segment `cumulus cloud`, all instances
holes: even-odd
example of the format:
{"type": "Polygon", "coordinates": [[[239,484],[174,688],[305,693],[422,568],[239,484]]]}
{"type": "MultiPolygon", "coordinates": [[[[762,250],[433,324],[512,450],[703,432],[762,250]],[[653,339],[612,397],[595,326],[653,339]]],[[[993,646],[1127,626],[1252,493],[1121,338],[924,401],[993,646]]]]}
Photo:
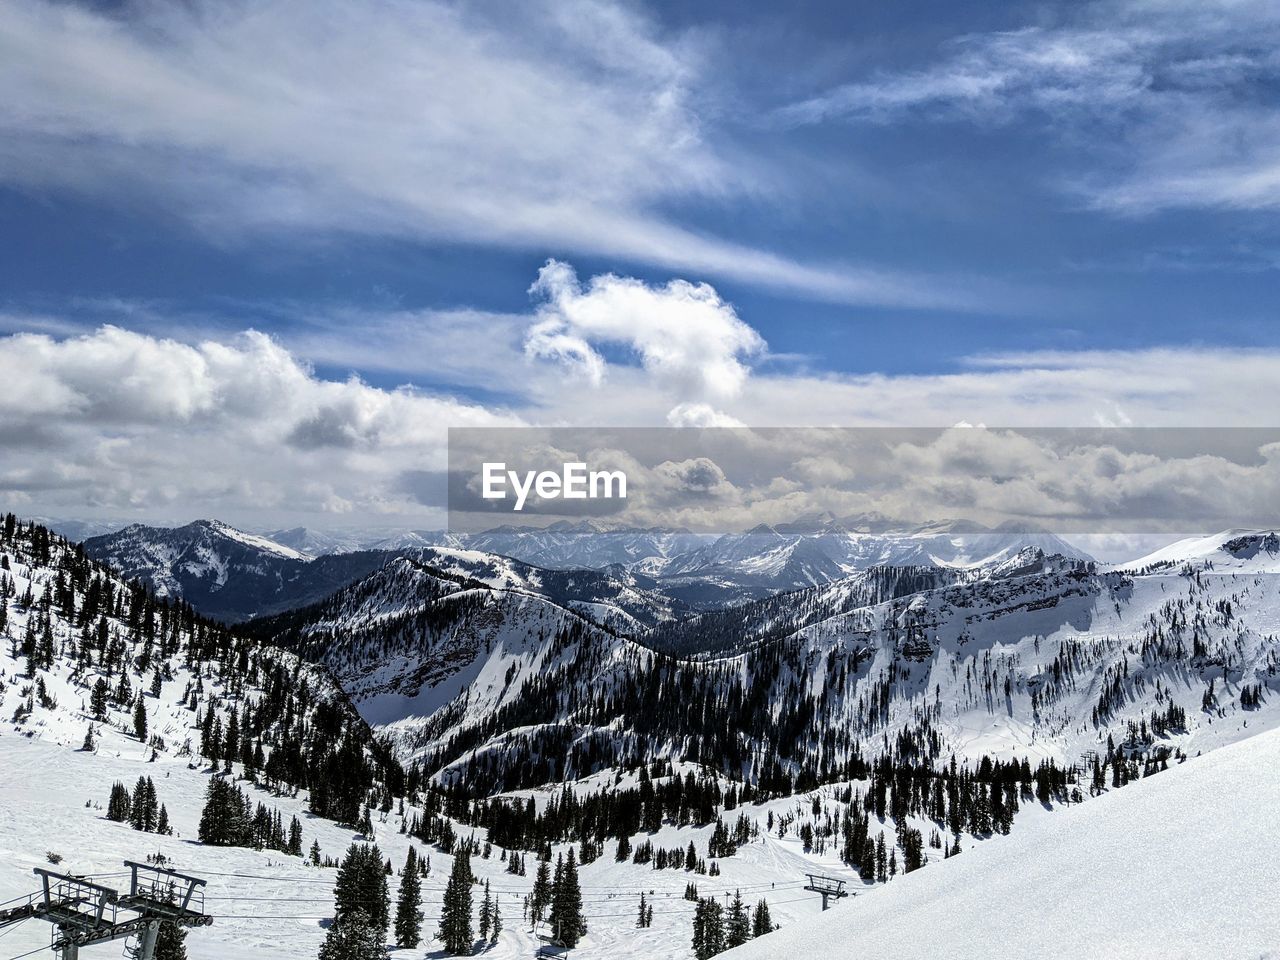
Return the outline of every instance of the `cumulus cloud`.
{"type": "MultiPolygon", "coordinates": [[[[357,522],[440,524],[447,427],[521,424],[692,428],[658,432],[650,458],[616,459],[663,496],[699,484],[715,497],[692,498],[672,522],[735,526],[784,521],[820,509],[843,515],[886,510],[888,502],[857,487],[868,479],[939,514],[991,518],[1008,509],[1030,516],[1090,518],[1118,508],[1164,516],[1203,516],[1226,493],[1251,510],[1280,501],[1275,447],[1240,449],[1219,463],[1194,461],[1197,448],[1155,451],[1136,446],[1064,452],[992,430],[953,430],[977,438],[873,450],[845,448],[794,429],[742,446],[735,461],[697,446],[703,433],[716,428],[820,426],[948,427],[961,422],[1010,427],[1204,427],[1225,438],[1224,427],[1268,427],[1280,402],[1280,355],[1278,351],[1198,348],[1002,354],[970,358],[951,372],[899,376],[796,373],[748,366],[765,344],[708,286],[682,282],[654,285],[609,275],[581,282],[568,265],[552,262],[539,278],[535,311],[525,316],[454,312],[439,316],[393,312],[349,325],[333,318],[318,332],[286,340],[248,331],[219,338],[163,336],[110,325],[85,334],[19,333],[0,340],[0,497],[25,513],[183,518],[212,514],[243,523],[321,522],[337,513],[357,522]],[[371,337],[433,375],[443,392],[376,387],[360,379],[320,377],[309,362],[361,365],[371,337]],[[567,386],[563,363],[584,361],[598,369],[576,384],[567,386]],[[689,437],[683,452],[669,449],[675,433],[689,437]],[[551,348],[558,336],[577,353],[551,348]]],[[[560,462],[570,451],[547,448],[548,462],[560,462]]],[[[633,503],[647,503],[642,486],[633,503]]]]}
{"type": "Polygon", "coordinates": [[[570,265],[551,259],[542,269],[530,292],[543,299],[526,340],[526,350],[531,356],[559,360],[598,386],[608,367],[596,345],[621,346],[631,350],[656,382],[692,399],[733,397],[740,393],[749,373],[745,361],[765,350],[765,342],[709,284],[674,280],[656,287],[638,280],[609,274],[598,276],[583,285],[570,265]]]}
{"type": "Polygon", "coordinates": [[[444,470],[446,426],[519,422],[457,399],[428,395],[412,389],[382,390],[354,378],[342,382],[319,379],[305,364],[267,336],[249,331],[229,342],[185,343],[107,326],[93,333],[59,340],[42,334],[18,334],[0,340],[0,419],[7,427],[0,454],[0,490],[14,504],[37,503],[47,511],[178,511],[187,515],[317,515],[348,512],[422,514],[404,476],[426,469],[444,470]]]}
{"type": "Polygon", "coordinates": [[[747,426],[743,422],[705,403],[695,402],[685,402],[677,405],[668,412],[666,419],[668,425],[673,427],[692,428],[723,427],[738,427],[747,426]]]}

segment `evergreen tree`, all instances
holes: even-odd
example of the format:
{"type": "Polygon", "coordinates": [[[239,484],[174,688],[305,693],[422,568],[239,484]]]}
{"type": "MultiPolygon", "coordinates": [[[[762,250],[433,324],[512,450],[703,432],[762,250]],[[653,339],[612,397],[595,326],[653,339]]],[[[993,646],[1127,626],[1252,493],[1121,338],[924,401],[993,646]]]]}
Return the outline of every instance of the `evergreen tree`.
{"type": "Polygon", "coordinates": [[[472,876],[467,848],[463,848],[455,855],[452,870],[444,893],[439,930],[436,935],[442,942],[447,953],[454,956],[470,954],[473,943],[472,914],[472,876]]]}
{"type": "Polygon", "coordinates": [[[530,899],[530,911],[531,919],[536,923],[542,919],[546,908],[551,902],[551,882],[549,866],[546,860],[539,860],[538,867],[533,886],[530,899]]]}
{"type": "Polygon", "coordinates": [[[166,807],[162,804],[160,807],[156,825],[156,833],[162,835],[170,835],[173,833],[166,807]]]}
{"type": "Polygon", "coordinates": [[[385,953],[380,932],[363,911],[354,910],[347,913],[340,919],[336,919],[320,949],[319,960],[383,960],[385,953]]]}
{"type": "Polygon", "coordinates": [[[730,948],[742,945],[751,937],[750,923],[747,910],[743,902],[739,891],[735,891],[735,895],[729,910],[725,926],[726,947],[730,948]]]}
{"type": "Polygon", "coordinates": [[[395,937],[397,945],[404,948],[416,948],[421,941],[421,925],[424,917],[421,908],[421,885],[416,850],[410,846],[404,867],[397,904],[395,920],[395,937]]]}
{"type": "Polygon", "coordinates": [[[185,928],[173,921],[163,921],[160,926],[153,956],[153,960],[188,960],[185,946],[186,934],[185,928]]]}
{"type": "Polygon", "coordinates": [[[692,945],[697,960],[705,960],[724,951],[723,909],[714,898],[700,898],[694,912],[692,945]]]}
{"type": "Polygon", "coordinates": [[[490,944],[493,945],[497,943],[500,934],[502,930],[502,921],[500,909],[497,901],[495,898],[492,911],[490,944]]]}
{"type": "Polygon", "coordinates": [[[94,737],[93,727],[91,723],[87,729],[82,746],[82,750],[86,752],[93,752],[96,748],[96,743],[94,737]]]}
{"type": "Polygon", "coordinates": [[[347,915],[359,912],[364,916],[364,922],[376,930],[379,937],[385,937],[389,922],[389,895],[382,857],[378,847],[353,843],[349,848],[339,868],[335,883],[335,920],[341,922],[347,915]]]}
{"type": "Polygon", "coordinates": [[[571,846],[562,862],[558,861],[555,881],[553,885],[550,921],[553,928],[558,931],[560,941],[568,948],[574,948],[588,929],[582,910],[582,899],[574,850],[571,846]]]}
{"type": "Polygon", "coordinates": [[[210,780],[198,830],[198,839],[203,843],[220,846],[248,845],[251,837],[243,801],[239,790],[222,776],[215,776],[210,780]]]}
{"type": "Polygon", "coordinates": [[[133,714],[134,731],[137,738],[144,743],[146,742],[148,729],[147,724],[147,718],[144,704],[140,694],[136,702],[133,714]]]}
{"type": "Polygon", "coordinates": [[[130,817],[131,798],[128,790],[122,782],[116,782],[111,789],[106,815],[109,820],[120,822],[128,821],[130,817]]]}
{"type": "Polygon", "coordinates": [[[107,717],[109,690],[106,680],[99,677],[93,687],[90,698],[90,711],[93,717],[99,721],[105,721],[107,717]]]}
{"type": "Polygon", "coordinates": [[[479,921],[479,936],[481,941],[488,941],[491,925],[491,916],[493,905],[489,882],[486,880],[484,887],[484,895],[481,905],[479,921]]]}
{"type": "Polygon", "coordinates": [[[638,918],[636,926],[640,928],[647,928],[647,908],[646,899],[643,891],[640,897],[638,918]]]}
{"type": "Polygon", "coordinates": [[[158,815],[158,805],[156,791],[153,783],[149,777],[139,777],[135,785],[130,805],[130,822],[135,830],[150,832],[155,830],[158,815]]]}
{"type": "Polygon", "coordinates": [[[767,900],[761,899],[754,910],[752,920],[752,938],[759,937],[772,932],[773,926],[767,900]]]}

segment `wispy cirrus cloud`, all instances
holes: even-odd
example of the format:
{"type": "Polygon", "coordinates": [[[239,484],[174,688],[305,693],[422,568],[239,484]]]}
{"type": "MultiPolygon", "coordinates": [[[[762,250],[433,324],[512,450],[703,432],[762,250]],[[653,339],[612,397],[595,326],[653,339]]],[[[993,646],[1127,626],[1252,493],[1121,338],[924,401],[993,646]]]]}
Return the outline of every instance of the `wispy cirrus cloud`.
{"type": "Polygon", "coordinates": [[[803,262],[682,225],[669,211],[685,200],[717,203],[769,193],[771,175],[761,163],[733,151],[700,114],[698,93],[708,70],[696,39],[667,33],[634,6],[602,0],[543,0],[521,5],[452,4],[435,0],[378,0],[365,4],[294,0],[170,3],[136,0],[113,9],[47,0],[6,0],[0,30],[0,181],[43,190],[73,190],[100,200],[174,212],[219,238],[258,230],[363,235],[598,255],[734,278],[832,301],[954,307],[974,299],[964,285],[855,264],[803,262]]]}
{"type": "Polygon", "coordinates": [[[848,82],[782,108],[774,116],[779,124],[802,125],[836,121],[869,123],[964,122],[992,127],[1030,121],[1076,155],[1086,154],[1089,165],[1061,173],[1061,185],[1097,209],[1140,214],[1170,208],[1264,209],[1280,208],[1280,122],[1275,117],[1273,92],[1280,76],[1280,7],[1262,0],[1103,0],[1078,6],[1059,23],[957,37],[944,45],[935,61],[909,70],[883,73],[848,82]]]}

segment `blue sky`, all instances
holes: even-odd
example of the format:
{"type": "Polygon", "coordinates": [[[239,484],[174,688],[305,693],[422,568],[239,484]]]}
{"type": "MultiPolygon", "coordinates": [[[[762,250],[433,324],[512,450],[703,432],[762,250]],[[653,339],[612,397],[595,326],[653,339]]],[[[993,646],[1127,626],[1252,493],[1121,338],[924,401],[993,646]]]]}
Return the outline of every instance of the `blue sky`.
{"type": "MultiPolygon", "coordinates": [[[[147,370],[142,357],[180,351],[216,382],[208,343],[262,361],[244,331],[262,332],[316,395],[262,433],[285,438],[302,418],[336,418],[330,398],[354,373],[368,393],[341,403],[395,407],[397,388],[477,422],[572,422],[591,414],[613,422],[970,422],[1099,423],[1256,422],[1256,406],[1229,395],[1247,370],[1268,390],[1280,344],[1275,314],[1280,247],[1280,8],[1260,0],[1105,0],[1083,3],[659,3],[547,0],[523,4],[414,2],[96,3],[4,0],[0,34],[0,328],[0,363],[22,364],[34,395],[66,397],[43,414],[44,477],[21,463],[0,476],[11,497],[86,512],[135,509],[140,497],[166,497],[179,512],[214,495],[189,482],[169,490],[131,446],[161,448],[230,415],[213,400],[169,397],[188,417],[165,425],[112,418],[113,385],[83,380],[83,369],[147,370]],[[103,500],[84,493],[107,441],[129,482],[103,500]],[[549,260],[572,267],[534,290],[549,260]],[[107,323],[131,338],[101,337],[107,323]]],[[[351,492],[370,478],[356,470],[343,491],[317,491],[306,511],[411,511],[385,488],[376,503],[351,492]]],[[[348,458],[397,458],[384,444],[397,428],[342,418],[348,458]]],[[[251,498],[279,499],[316,465],[309,460],[265,494],[223,487],[211,503],[246,511],[251,498]]],[[[228,446],[251,430],[234,417],[222,424],[228,446]]],[[[163,406],[170,384],[146,382],[147,400],[163,406]]],[[[218,380],[207,397],[236,393],[218,380]]],[[[393,488],[400,463],[377,482],[393,488]]]]}

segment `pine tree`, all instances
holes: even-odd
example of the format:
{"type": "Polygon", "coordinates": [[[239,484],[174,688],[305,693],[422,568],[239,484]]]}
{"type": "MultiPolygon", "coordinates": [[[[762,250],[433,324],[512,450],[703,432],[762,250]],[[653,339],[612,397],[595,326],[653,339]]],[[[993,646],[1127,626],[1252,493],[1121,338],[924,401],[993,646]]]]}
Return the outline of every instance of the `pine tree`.
{"type": "Polygon", "coordinates": [[[153,960],[188,960],[185,946],[186,930],[181,925],[171,921],[163,921],[160,926],[153,956],[153,960]]]}
{"type": "Polygon", "coordinates": [[[551,882],[549,866],[546,860],[539,860],[538,867],[530,898],[530,909],[531,919],[536,923],[542,919],[546,908],[551,902],[551,882]]]}
{"type": "Polygon", "coordinates": [[[137,738],[144,743],[146,742],[148,729],[147,724],[147,717],[145,707],[140,694],[135,705],[133,716],[134,731],[137,738]]]}
{"type": "Polygon", "coordinates": [[[452,870],[443,897],[440,925],[437,936],[443,944],[446,952],[451,955],[470,954],[473,943],[472,918],[472,876],[469,860],[469,854],[465,848],[455,854],[452,870]]]}
{"type": "Polygon", "coordinates": [[[752,920],[752,938],[759,937],[772,932],[773,926],[767,900],[761,899],[754,910],[752,920]]]}
{"type": "Polygon", "coordinates": [[[488,941],[491,924],[491,913],[493,905],[489,882],[486,880],[484,887],[484,895],[481,906],[479,921],[479,936],[481,941],[488,941]]]}
{"type": "Polygon", "coordinates": [[[560,941],[568,948],[573,948],[588,930],[582,910],[582,899],[574,850],[571,846],[563,861],[558,861],[555,880],[553,884],[550,920],[552,927],[558,931],[560,941]]]}
{"type": "Polygon", "coordinates": [[[94,737],[94,733],[92,723],[87,728],[82,746],[82,750],[86,752],[93,752],[96,748],[96,743],[94,737]]]}
{"type": "Polygon", "coordinates": [[[118,822],[124,822],[130,819],[131,798],[128,790],[122,782],[116,782],[111,789],[106,815],[107,819],[118,822]]]}
{"type": "Polygon", "coordinates": [[[153,783],[149,777],[139,777],[135,785],[130,806],[130,818],[131,824],[135,830],[150,832],[154,830],[157,822],[158,806],[156,791],[153,783]]]}
{"type": "MultiPolygon", "coordinates": [[[[250,846],[255,844],[254,825],[250,818],[251,811],[246,808],[248,801],[237,787],[224,777],[216,776],[210,780],[198,830],[198,839],[203,843],[220,846],[250,846]]],[[[266,809],[259,807],[264,814],[266,809]]]]}
{"type": "Polygon", "coordinates": [[[363,914],[365,923],[375,929],[380,937],[384,937],[389,926],[389,895],[382,857],[377,847],[353,843],[349,848],[339,869],[335,884],[335,919],[340,922],[347,916],[356,912],[363,914]]]}
{"type": "Polygon", "coordinates": [[[156,825],[156,833],[162,835],[170,835],[173,833],[166,807],[162,804],[160,807],[156,825]]]}
{"type": "Polygon", "coordinates": [[[492,911],[490,944],[493,945],[497,943],[500,934],[502,930],[502,921],[500,909],[497,901],[495,898],[492,911]]]}
{"type": "Polygon", "coordinates": [[[107,717],[109,690],[106,680],[100,677],[95,683],[90,696],[90,711],[94,718],[100,721],[105,721],[107,717]]]}
{"type": "Polygon", "coordinates": [[[646,899],[643,891],[640,897],[638,918],[636,926],[640,928],[647,927],[646,917],[647,911],[646,899]]]}
{"type": "Polygon", "coordinates": [[[739,891],[735,891],[735,895],[730,907],[725,927],[726,946],[730,948],[742,945],[751,937],[750,923],[747,910],[743,902],[739,891]]]}
{"type": "Polygon", "coordinates": [[[410,846],[404,867],[397,904],[395,920],[395,937],[397,945],[404,948],[416,948],[421,941],[421,928],[423,917],[421,906],[421,885],[416,850],[410,846]]]}
{"type": "Polygon", "coordinates": [[[724,951],[723,909],[714,898],[700,898],[694,914],[692,946],[697,960],[705,960],[724,951]]]}
{"type": "Polygon", "coordinates": [[[353,910],[333,923],[319,952],[319,960],[384,960],[385,953],[380,932],[363,911],[353,910]]]}

